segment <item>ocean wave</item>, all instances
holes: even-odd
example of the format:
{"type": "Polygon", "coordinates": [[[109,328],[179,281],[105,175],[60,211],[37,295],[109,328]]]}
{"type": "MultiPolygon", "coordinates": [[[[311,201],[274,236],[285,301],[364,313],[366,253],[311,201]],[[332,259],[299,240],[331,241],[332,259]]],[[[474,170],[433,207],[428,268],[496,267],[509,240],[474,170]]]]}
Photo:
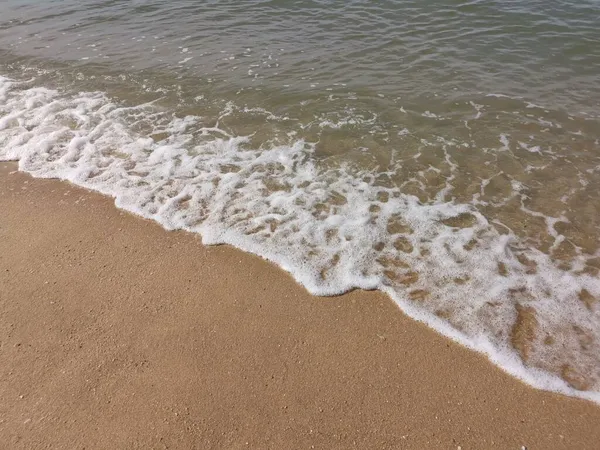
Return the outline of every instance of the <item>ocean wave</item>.
{"type": "MultiPolygon", "coordinates": [[[[600,279],[584,267],[594,256],[575,250],[568,265],[561,265],[553,253],[568,239],[557,230],[557,224],[570,222],[566,216],[545,214],[525,203],[527,186],[503,171],[477,181],[478,192],[470,197],[450,194],[466,178],[459,161],[466,143],[437,136],[417,137],[398,123],[398,139],[417,139],[417,152],[386,171],[342,162],[327,164],[318,159],[322,136],[313,141],[300,137],[302,129],[339,129],[356,126],[376,127],[377,116],[335,114],[334,120],[318,114],[311,123],[297,125],[299,133],[287,133],[288,141],[263,139],[257,145],[251,132],[243,136],[223,125],[232,114],[251,114],[255,123],[272,122],[276,116],[264,109],[226,105],[214,122],[195,115],[181,115],[154,102],[130,105],[115,101],[103,92],[74,93],[37,86],[35,80],[20,81],[0,76],[0,160],[18,160],[19,168],[37,177],[56,178],[114,197],[117,207],[156,221],[168,230],[181,229],[200,234],[205,245],[228,244],[270,260],[288,272],[314,295],[337,295],[353,289],[379,289],[389,294],[406,313],[466,346],[483,353],[503,369],[533,386],[600,402],[600,314],[596,299],[600,299],[600,279]],[[548,248],[535,244],[499,215],[490,215],[485,208],[513,204],[505,209],[540,221],[547,234],[548,248]],[[402,176],[402,183],[388,183],[408,166],[408,159],[427,159],[429,151],[438,159],[402,176]],[[486,189],[501,181],[502,196],[487,194],[486,189]],[[419,196],[414,186],[432,195],[419,196]]],[[[493,143],[479,151],[494,158],[521,150],[533,158],[546,152],[551,162],[554,150],[511,139],[510,133],[500,132],[493,143]]],[[[414,115],[418,120],[442,120],[444,115],[426,111],[414,115]]],[[[479,104],[473,121],[481,117],[479,104]]]]}

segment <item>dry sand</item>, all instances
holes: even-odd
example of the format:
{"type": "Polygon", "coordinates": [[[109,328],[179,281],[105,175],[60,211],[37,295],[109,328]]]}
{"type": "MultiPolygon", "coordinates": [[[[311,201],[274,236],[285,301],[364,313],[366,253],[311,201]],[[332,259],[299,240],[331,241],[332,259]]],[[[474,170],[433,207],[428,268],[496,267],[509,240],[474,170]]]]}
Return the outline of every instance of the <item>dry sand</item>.
{"type": "Polygon", "coordinates": [[[0,449],[66,448],[305,449],[392,448],[438,449],[600,449],[600,408],[592,403],[534,390],[505,374],[481,356],[459,346],[405,316],[385,294],[357,292],[335,298],[313,298],[287,274],[263,260],[228,247],[204,247],[197,236],[181,232],[167,232],[157,225],[115,209],[112,200],[55,180],[36,180],[15,171],[15,164],[0,164],[0,449]]]}

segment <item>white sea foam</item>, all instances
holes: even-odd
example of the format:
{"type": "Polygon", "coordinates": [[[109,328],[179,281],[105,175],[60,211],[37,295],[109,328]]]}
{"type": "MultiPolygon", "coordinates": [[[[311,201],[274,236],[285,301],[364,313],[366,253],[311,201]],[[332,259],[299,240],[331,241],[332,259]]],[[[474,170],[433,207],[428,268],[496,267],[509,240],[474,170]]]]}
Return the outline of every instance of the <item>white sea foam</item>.
{"type": "MultiPolygon", "coordinates": [[[[313,294],[336,295],[354,288],[380,289],[388,293],[406,313],[470,348],[483,353],[506,371],[536,387],[585,398],[600,403],[599,351],[600,334],[598,312],[587,310],[579,298],[582,290],[599,299],[600,281],[591,275],[558,269],[546,254],[527,246],[507,227],[502,235],[474,205],[445,200],[449,185],[429,204],[397,188],[377,186],[372,173],[343,167],[323,168],[314,159],[315,145],[300,140],[254,149],[250,136],[236,136],[217,125],[206,127],[199,116],[178,117],[151,104],[128,107],[114,103],[100,92],[72,95],[0,77],[0,160],[18,160],[19,168],[37,177],[60,178],[114,197],[117,206],[161,223],[166,229],[182,229],[201,234],[204,244],[227,243],[261,256],[287,270],[313,294]],[[510,346],[510,333],[517,316],[515,305],[534,307],[540,332],[527,367],[510,346]],[[556,375],[565,363],[587,378],[591,391],[577,391],[556,375]],[[594,339],[585,350],[570,329],[575,325],[594,339]],[[551,347],[541,344],[545,334],[555,337],[557,344],[551,347]],[[535,274],[519,258],[520,254],[536,264],[535,274]],[[548,368],[552,373],[534,367],[548,368]]],[[[553,225],[562,218],[543,217],[557,243],[560,238],[553,225]]],[[[518,195],[523,186],[512,183],[513,196],[518,195]]],[[[222,114],[219,122],[233,112],[231,105],[222,114]]],[[[343,124],[319,122],[320,126],[337,127],[343,124]]],[[[508,148],[508,137],[499,137],[504,148],[508,148]]],[[[455,165],[446,153],[446,161],[452,171],[455,165]]],[[[482,181],[482,193],[490,180],[482,181]]]]}

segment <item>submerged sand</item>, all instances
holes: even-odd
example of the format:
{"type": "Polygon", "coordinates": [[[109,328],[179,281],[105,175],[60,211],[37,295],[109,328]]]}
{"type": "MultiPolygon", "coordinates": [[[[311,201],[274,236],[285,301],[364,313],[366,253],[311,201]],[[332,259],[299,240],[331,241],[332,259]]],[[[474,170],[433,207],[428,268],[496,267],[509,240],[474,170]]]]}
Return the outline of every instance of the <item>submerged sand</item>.
{"type": "Polygon", "coordinates": [[[312,297],[286,273],[263,260],[226,246],[204,247],[197,236],[182,232],[167,232],[158,225],[117,210],[110,199],[55,180],[38,180],[16,171],[16,164],[0,164],[0,436],[1,448],[203,448],[309,448],[522,449],[596,449],[600,440],[600,407],[589,402],[532,389],[493,366],[483,356],[464,349],[404,315],[390,299],[378,292],[355,292],[335,298],[312,297]]]}

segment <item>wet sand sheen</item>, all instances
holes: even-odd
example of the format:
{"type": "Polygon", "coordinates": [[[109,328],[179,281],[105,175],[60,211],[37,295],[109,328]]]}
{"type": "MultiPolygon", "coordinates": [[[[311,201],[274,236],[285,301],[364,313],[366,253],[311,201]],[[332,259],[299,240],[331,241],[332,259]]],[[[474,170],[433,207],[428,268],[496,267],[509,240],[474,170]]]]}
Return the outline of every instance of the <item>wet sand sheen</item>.
{"type": "Polygon", "coordinates": [[[0,440],[15,448],[50,446],[54,448],[161,448],[337,448],[561,448],[594,449],[600,438],[600,408],[591,403],[531,389],[495,368],[481,356],[464,349],[403,315],[387,296],[373,292],[355,292],[336,298],[311,297],[284,272],[262,260],[226,246],[203,247],[196,236],[180,232],[166,232],[156,224],[117,210],[109,199],[54,180],[36,180],[16,171],[15,164],[1,164],[0,183],[0,342],[0,397],[0,440]]]}

